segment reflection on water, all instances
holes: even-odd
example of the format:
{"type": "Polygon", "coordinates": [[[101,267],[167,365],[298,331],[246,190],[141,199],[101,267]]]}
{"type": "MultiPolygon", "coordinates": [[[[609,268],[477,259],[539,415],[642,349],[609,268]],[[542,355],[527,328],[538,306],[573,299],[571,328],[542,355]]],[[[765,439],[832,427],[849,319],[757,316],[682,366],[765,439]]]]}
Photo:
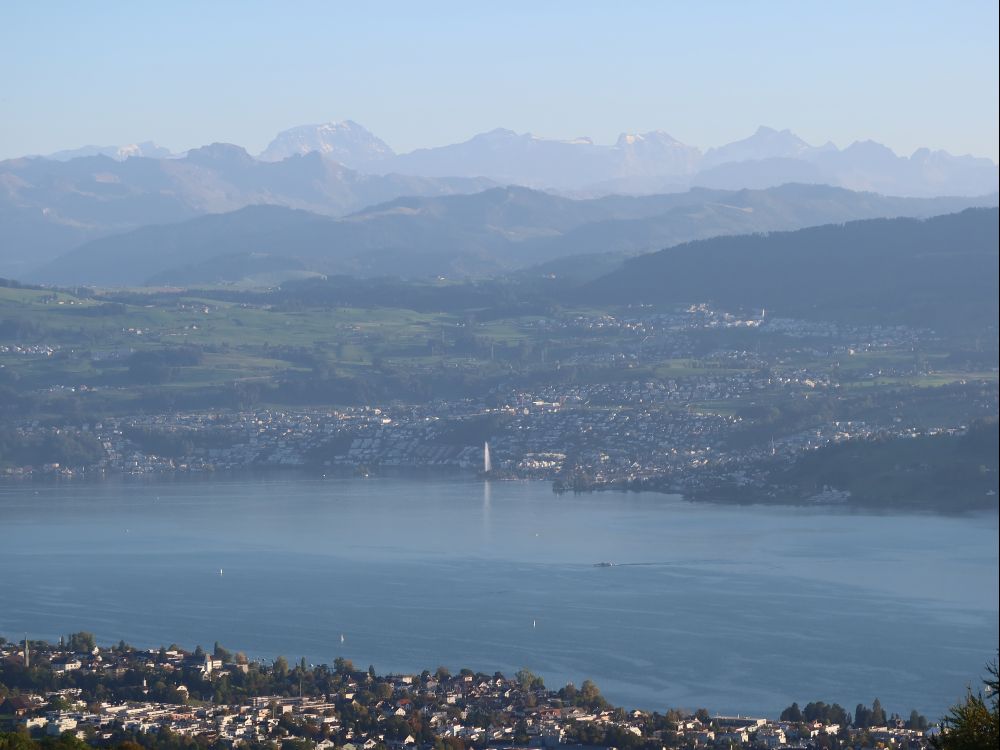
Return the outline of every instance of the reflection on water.
{"type": "Polygon", "coordinates": [[[0,634],[53,638],[78,629],[92,630],[104,643],[124,639],[139,645],[222,643],[268,659],[278,654],[319,662],[341,655],[383,671],[448,667],[510,672],[527,665],[552,686],[592,677],[615,702],[652,708],[681,706],[773,714],[792,701],[827,700],[851,706],[878,696],[892,711],[916,708],[934,717],[959,696],[995,651],[998,622],[997,519],[853,514],[819,509],[733,508],[686,504],[676,498],[650,494],[553,495],[547,484],[454,480],[271,479],[11,485],[0,488],[0,634]]]}

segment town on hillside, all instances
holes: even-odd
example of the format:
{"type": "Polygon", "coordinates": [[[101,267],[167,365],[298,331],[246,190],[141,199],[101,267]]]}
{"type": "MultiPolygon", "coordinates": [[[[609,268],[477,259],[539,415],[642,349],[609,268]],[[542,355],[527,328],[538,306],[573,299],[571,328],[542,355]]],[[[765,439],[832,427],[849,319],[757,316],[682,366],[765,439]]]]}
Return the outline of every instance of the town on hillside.
{"type": "Polygon", "coordinates": [[[102,747],[186,750],[241,747],[292,750],[451,750],[523,748],[617,748],[621,750],[767,749],[838,750],[873,748],[916,750],[926,748],[939,729],[913,710],[905,717],[887,712],[876,698],[871,707],[861,703],[852,711],[816,700],[801,707],[793,702],[778,718],[712,715],[707,709],[628,710],[611,705],[591,680],[554,690],[525,668],[510,676],[443,668],[416,674],[377,675],[373,667],[363,670],[341,657],[331,665],[290,664],[282,656],[267,664],[216,644],[212,651],[174,646],[142,650],[122,642],[112,647],[98,646],[90,633],[74,633],[55,644],[29,640],[8,642],[0,637],[0,748],[69,750],[102,747]]]}

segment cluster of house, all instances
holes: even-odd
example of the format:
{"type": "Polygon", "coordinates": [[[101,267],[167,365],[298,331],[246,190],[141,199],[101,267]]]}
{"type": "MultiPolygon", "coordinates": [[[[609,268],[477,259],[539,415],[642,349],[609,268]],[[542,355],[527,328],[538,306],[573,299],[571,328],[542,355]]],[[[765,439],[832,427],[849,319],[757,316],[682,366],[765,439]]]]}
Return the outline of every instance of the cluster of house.
{"type": "MultiPolygon", "coordinates": [[[[564,481],[568,475],[585,476],[590,487],[668,477],[679,493],[721,478],[740,485],[752,484],[763,457],[790,458],[805,450],[846,439],[907,432],[906,425],[870,426],[862,422],[837,422],[778,437],[768,443],[736,448],[726,446],[728,436],[743,420],[724,406],[727,401],[780,388],[791,399],[831,385],[825,375],[803,371],[764,374],[736,371],[719,375],[677,376],[657,380],[545,385],[531,391],[511,390],[493,393],[491,406],[480,400],[441,401],[421,406],[377,406],[324,410],[267,410],[146,415],[83,425],[78,431],[98,439],[105,456],[84,472],[111,472],[129,475],[237,470],[253,467],[336,467],[368,470],[379,467],[478,469],[483,466],[483,442],[461,430],[471,420],[491,418],[497,426],[490,436],[494,470],[510,477],[564,481]],[[163,450],[162,441],[142,442],[150,435],[172,440],[176,450],[163,450]]],[[[9,467],[7,475],[76,474],[81,469],[52,463],[34,467],[9,467]]],[[[46,427],[37,423],[17,426],[27,436],[46,427]]]]}
{"type": "Polygon", "coordinates": [[[59,345],[39,345],[17,344],[0,344],[0,354],[28,355],[41,356],[51,356],[61,349],[59,345]]]}
{"type": "MultiPolygon", "coordinates": [[[[900,327],[861,326],[768,317],[765,312],[739,316],[701,304],[663,314],[636,308],[623,315],[595,314],[538,319],[529,325],[599,332],[607,328],[627,333],[635,351],[606,353],[595,345],[579,356],[643,358],[677,357],[694,351],[691,336],[700,329],[760,327],[802,341],[801,348],[778,357],[738,349],[713,351],[710,360],[663,360],[659,379],[601,382],[558,382],[526,390],[500,386],[485,399],[442,400],[421,406],[384,405],[326,410],[266,410],[142,415],[83,426],[81,431],[99,440],[105,456],[92,467],[63,466],[57,463],[4,469],[8,475],[73,475],[78,473],[109,472],[131,475],[238,470],[253,467],[338,467],[366,471],[381,467],[476,469],[483,467],[483,439],[491,440],[494,470],[507,476],[561,481],[582,477],[590,487],[668,479],[673,489],[682,492],[721,479],[743,487],[757,482],[761,457],[789,457],[831,441],[868,436],[875,430],[904,430],[904,426],[869,426],[859,423],[827,424],[794,434],[777,435],[769,444],[726,449],[727,438],[743,421],[729,405],[779,397],[784,403],[838,387],[826,365],[804,363],[914,343],[927,333],[900,327]],[[472,438],[459,425],[480,417],[495,417],[500,430],[472,438]],[[174,440],[174,450],[164,449],[162,441],[141,441],[136,433],[155,433],[174,440]]],[[[911,374],[912,362],[899,372],[873,371],[870,377],[911,374]]],[[[25,433],[44,428],[36,423],[16,426],[25,433]]]]}
{"type": "MultiPolygon", "coordinates": [[[[340,674],[336,691],[320,695],[255,695],[237,703],[188,701],[188,688],[175,680],[180,671],[211,683],[249,666],[209,654],[194,655],[176,650],[93,650],[80,654],[54,647],[42,656],[44,667],[52,670],[56,684],[67,671],[99,672],[114,690],[114,678],[143,673],[142,693],[152,681],[165,676],[175,681],[171,700],[85,701],[82,689],[69,687],[43,693],[10,693],[0,703],[0,716],[36,735],[59,735],[68,732],[96,745],[127,735],[167,731],[229,746],[293,737],[308,738],[317,750],[430,750],[438,739],[455,738],[465,747],[548,748],[586,744],[606,747],[610,742],[648,748],[758,748],[830,748],[824,737],[836,737],[841,747],[875,747],[914,750],[926,748],[932,732],[906,728],[901,720],[889,726],[861,728],[820,723],[709,715],[703,708],[695,714],[673,710],[665,714],[609,708],[597,692],[585,701],[572,700],[583,692],[549,691],[529,672],[510,678],[467,671],[454,675],[443,669],[418,675],[379,676],[350,669],[340,674]]],[[[23,668],[27,652],[21,645],[0,645],[0,664],[9,669],[23,668]]]]}
{"type": "Polygon", "coordinates": [[[714,308],[706,302],[679,308],[670,313],[654,312],[639,306],[623,314],[614,315],[606,313],[569,315],[557,318],[542,318],[532,322],[531,326],[540,330],[613,331],[648,336],[723,329],[766,328],[768,332],[801,339],[833,339],[854,341],[857,349],[866,351],[911,345],[928,338],[931,332],[898,325],[860,325],[836,321],[783,318],[770,315],[763,309],[736,314],[714,308]]]}

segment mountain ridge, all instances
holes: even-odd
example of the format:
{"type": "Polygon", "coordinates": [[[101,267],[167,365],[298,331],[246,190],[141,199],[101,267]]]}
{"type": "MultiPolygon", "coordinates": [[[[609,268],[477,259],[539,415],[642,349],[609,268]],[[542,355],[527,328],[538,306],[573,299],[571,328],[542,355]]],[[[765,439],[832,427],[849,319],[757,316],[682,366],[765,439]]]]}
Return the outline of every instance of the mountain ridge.
{"type": "Polygon", "coordinates": [[[998,311],[998,207],[986,207],[924,218],[906,217],[876,218],[783,231],[717,237],[694,241],[626,260],[620,268],[587,283],[578,289],[578,298],[610,303],[669,305],[705,301],[733,310],[768,310],[770,315],[843,320],[858,323],[902,324],[939,330],[995,330],[998,311]]]}
{"type": "Polygon", "coordinates": [[[372,175],[351,170],[314,152],[274,162],[259,162],[238,145],[216,143],[203,146],[175,159],[129,158],[121,161],[101,154],[64,161],[24,158],[0,162],[0,244],[5,249],[0,261],[0,275],[19,276],[29,268],[94,239],[141,227],[186,220],[204,214],[230,212],[251,204],[268,203],[330,215],[341,215],[403,195],[424,195],[479,191],[494,184],[484,179],[447,178],[433,179],[402,175],[372,175]]]}
{"type": "Polygon", "coordinates": [[[278,206],[247,206],[234,212],[213,214],[170,224],[149,226],[90,242],[38,268],[28,279],[45,283],[113,285],[234,283],[252,275],[245,266],[259,267],[266,255],[270,271],[279,275],[282,267],[299,272],[419,278],[442,276],[461,278],[501,274],[561,258],[612,253],[633,255],[717,235],[780,230],[887,215],[929,216],[977,205],[996,205],[996,196],[980,201],[961,199],[900,199],[821,186],[792,185],[764,190],[722,191],[699,188],[680,194],[576,200],[517,186],[492,188],[475,194],[431,197],[400,197],[339,218],[278,206]],[[231,260],[225,265],[217,261],[222,255],[231,260]]]}
{"type": "MultiPolygon", "coordinates": [[[[561,191],[606,192],[660,192],[667,186],[680,190],[699,185],[763,188],[782,184],[792,174],[823,184],[911,197],[988,194],[997,190],[1000,172],[991,159],[919,147],[908,157],[872,140],[858,140],[841,149],[831,142],[813,146],[789,130],[761,126],[746,138],[704,150],[683,143],[661,129],[640,133],[622,132],[612,144],[597,144],[591,138],[555,139],[499,128],[476,134],[461,142],[397,153],[383,140],[352,119],[289,128],[278,133],[256,159],[271,162],[315,152],[358,172],[383,175],[396,174],[428,178],[460,177],[489,179],[495,182],[561,191]],[[774,159],[796,161],[798,170],[774,173],[774,159]],[[724,184],[714,171],[727,166],[724,184]]],[[[62,159],[78,151],[80,156],[99,152],[121,159],[133,156],[171,157],[170,152],[149,142],[128,147],[89,147],[50,155],[62,159]]]]}

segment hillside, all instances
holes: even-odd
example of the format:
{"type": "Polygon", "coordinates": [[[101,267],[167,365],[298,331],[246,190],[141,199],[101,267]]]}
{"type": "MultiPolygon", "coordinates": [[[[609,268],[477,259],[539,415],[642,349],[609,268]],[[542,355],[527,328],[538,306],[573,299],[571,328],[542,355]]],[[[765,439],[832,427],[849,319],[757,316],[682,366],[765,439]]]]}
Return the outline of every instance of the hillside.
{"type": "Polygon", "coordinates": [[[997,508],[998,474],[998,422],[993,418],[973,424],[965,435],[942,435],[867,441],[850,441],[805,454],[790,467],[774,473],[773,481],[802,497],[809,497],[830,488],[849,493],[853,504],[875,507],[920,507],[937,510],[956,511],[997,508]]]}
{"type": "Polygon", "coordinates": [[[821,186],[788,185],[759,191],[692,190],[685,193],[639,197],[611,196],[597,199],[575,200],[523,188],[496,188],[470,195],[398,198],[339,219],[276,206],[250,206],[235,212],[147,227],[90,242],[39,268],[27,278],[45,283],[114,285],[159,284],[208,284],[246,281],[266,283],[310,273],[423,278],[442,276],[461,278],[495,275],[565,257],[611,253],[633,255],[692,240],[721,235],[780,230],[879,216],[926,216],[996,202],[996,196],[980,199],[902,199],[821,186]]]}
{"type": "Polygon", "coordinates": [[[170,159],[135,157],[119,160],[102,155],[61,161],[33,158],[0,161],[0,274],[19,277],[32,268],[93,239],[148,225],[174,223],[207,214],[230,212],[254,204],[272,204],[336,217],[404,195],[436,195],[480,191],[492,184],[488,180],[453,178],[433,179],[411,176],[362,174],[346,168],[313,152],[274,162],[257,161],[238,146],[215,144],[191,151],[184,158],[170,159]]]}
{"type": "Polygon", "coordinates": [[[727,309],[766,309],[772,315],[915,325],[939,329],[968,326],[995,331],[998,312],[998,210],[980,208],[923,220],[907,218],[870,220],[815,227],[796,231],[717,238],[692,242],[626,261],[622,268],[581,287],[579,297],[607,302],[674,304],[708,301],[727,309]]]}

